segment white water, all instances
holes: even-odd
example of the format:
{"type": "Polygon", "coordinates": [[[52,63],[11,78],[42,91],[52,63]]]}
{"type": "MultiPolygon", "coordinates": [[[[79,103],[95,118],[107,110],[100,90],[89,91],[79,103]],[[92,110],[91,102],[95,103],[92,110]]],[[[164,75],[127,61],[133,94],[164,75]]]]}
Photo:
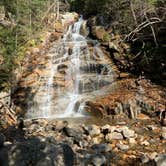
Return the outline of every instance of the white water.
{"type": "Polygon", "coordinates": [[[43,81],[38,88],[38,90],[30,101],[27,113],[27,118],[69,118],[74,117],[87,116],[84,110],[85,106],[85,102],[89,99],[92,99],[104,93],[104,87],[112,84],[113,80],[113,74],[110,62],[106,59],[104,54],[96,41],[92,41],[91,46],[87,45],[88,41],[85,37],[80,34],[82,26],[84,20],[80,17],[79,21],[69,27],[62,40],[56,42],[54,47],[50,49],[50,53],[46,56],[50,57],[48,65],[46,69],[48,73],[43,81]]]}

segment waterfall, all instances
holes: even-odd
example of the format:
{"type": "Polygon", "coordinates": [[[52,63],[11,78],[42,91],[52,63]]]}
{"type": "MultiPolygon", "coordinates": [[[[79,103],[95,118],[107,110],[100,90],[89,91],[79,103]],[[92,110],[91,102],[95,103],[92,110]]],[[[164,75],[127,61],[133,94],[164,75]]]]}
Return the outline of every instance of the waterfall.
{"type": "Polygon", "coordinates": [[[71,118],[83,116],[87,116],[84,108],[86,107],[85,103],[88,99],[92,99],[105,93],[104,88],[111,85],[114,79],[113,72],[111,68],[111,63],[108,57],[105,56],[98,42],[88,39],[81,34],[81,29],[84,22],[82,16],[73,26],[71,24],[61,40],[55,42],[53,47],[52,47],[47,55],[48,63],[45,68],[46,76],[41,78],[39,87],[32,100],[30,100],[28,104],[28,108],[26,116],[29,118],[71,118]]]}

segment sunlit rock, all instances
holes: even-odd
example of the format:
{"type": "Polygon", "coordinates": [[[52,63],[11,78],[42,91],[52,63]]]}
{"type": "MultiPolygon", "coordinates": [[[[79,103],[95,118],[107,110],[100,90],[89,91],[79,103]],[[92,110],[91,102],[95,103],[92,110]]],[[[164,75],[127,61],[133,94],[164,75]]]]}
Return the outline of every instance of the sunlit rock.
{"type": "Polygon", "coordinates": [[[127,151],[129,148],[129,146],[124,144],[118,144],[116,145],[120,150],[127,151]]]}
{"type": "Polygon", "coordinates": [[[118,140],[122,140],[123,138],[122,134],[120,133],[114,132],[106,135],[106,139],[107,141],[118,140]]]}
{"type": "Polygon", "coordinates": [[[122,133],[123,131],[123,136],[126,138],[131,138],[135,136],[135,131],[128,129],[123,129],[122,133]]]}
{"type": "Polygon", "coordinates": [[[99,26],[94,26],[92,27],[92,31],[93,37],[94,35],[97,39],[102,40],[104,39],[104,36],[106,32],[104,28],[105,27],[99,26]]]}

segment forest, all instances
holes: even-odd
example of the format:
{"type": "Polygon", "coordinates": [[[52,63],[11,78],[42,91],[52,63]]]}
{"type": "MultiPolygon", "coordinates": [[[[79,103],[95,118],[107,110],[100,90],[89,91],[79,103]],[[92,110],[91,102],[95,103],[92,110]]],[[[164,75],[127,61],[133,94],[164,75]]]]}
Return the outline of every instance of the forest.
{"type": "Polygon", "coordinates": [[[131,166],[164,166],[166,162],[166,56],[166,5],[165,0],[42,0],[0,0],[0,166],[88,166],[131,166]]]}
{"type": "MultiPolygon", "coordinates": [[[[128,69],[137,74],[142,70],[149,75],[156,81],[162,83],[163,78],[165,78],[165,39],[165,4],[164,0],[144,0],[140,2],[139,0],[119,0],[115,2],[107,0],[93,0],[67,1],[62,2],[65,7],[62,7],[62,9],[74,11],[84,15],[87,19],[95,15],[98,19],[97,24],[105,27],[106,28],[112,28],[114,33],[121,35],[122,39],[131,44],[133,48],[133,56],[126,57],[135,65],[128,69]],[[136,53],[138,56],[134,57],[136,53]]],[[[34,40],[39,40],[37,31],[41,31],[48,26],[44,22],[41,21],[44,15],[54,2],[53,0],[46,1],[44,0],[31,0],[27,1],[21,0],[3,0],[0,2],[1,10],[1,34],[0,32],[1,40],[1,70],[1,87],[3,87],[4,82],[8,82],[10,84],[11,73],[23,57],[24,51],[25,50],[24,45],[31,40],[31,44],[35,44],[34,40]]],[[[108,34],[106,38],[110,37],[108,34]]]]}

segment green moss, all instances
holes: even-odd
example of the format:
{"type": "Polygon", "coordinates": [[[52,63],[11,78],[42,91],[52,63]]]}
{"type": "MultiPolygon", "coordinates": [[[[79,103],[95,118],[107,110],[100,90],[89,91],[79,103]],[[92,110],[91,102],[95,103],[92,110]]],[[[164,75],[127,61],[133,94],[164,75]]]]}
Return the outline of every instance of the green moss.
{"type": "Polygon", "coordinates": [[[110,35],[107,33],[105,33],[103,37],[103,41],[105,42],[109,42],[110,40],[110,35]]]}
{"type": "Polygon", "coordinates": [[[35,47],[36,46],[36,42],[35,39],[33,39],[29,41],[28,42],[27,44],[31,47],[35,47]]]}

